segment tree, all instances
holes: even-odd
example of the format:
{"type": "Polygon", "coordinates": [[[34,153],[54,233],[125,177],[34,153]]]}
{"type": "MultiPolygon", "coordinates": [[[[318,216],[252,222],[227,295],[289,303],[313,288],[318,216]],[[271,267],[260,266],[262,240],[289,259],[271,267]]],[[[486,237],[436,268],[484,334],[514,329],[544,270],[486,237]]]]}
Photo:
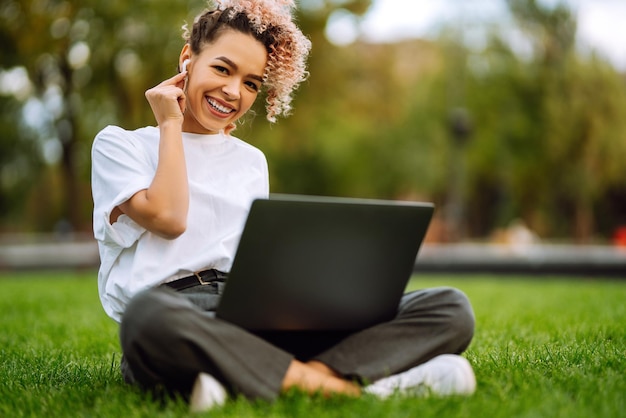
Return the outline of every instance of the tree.
{"type": "Polygon", "coordinates": [[[36,134],[22,124],[16,124],[15,121],[20,119],[21,103],[9,98],[0,96],[0,126],[3,127],[0,139],[0,216],[7,219],[9,225],[15,222],[19,215],[20,203],[26,199],[28,190],[35,184],[43,163],[36,134]]]}
{"type": "MultiPolygon", "coordinates": [[[[124,2],[120,0],[102,1],[4,0],[0,8],[0,38],[3,50],[2,69],[25,68],[33,91],[16,104],[38,103],[38,123],[25,130],[19,112],[13,122],[16,135],[3,135],[2,142],[10,144],[24,142],[23,136],[35,134],[41,142],[54,143],[60,150],[58,161],[49,161],[50,167],[46,172],[59,170],[62,181],[60,197],[46,210],[57,214],[56,219],[65,218],[74,228],[85,229],[89,228],[91,201],[89,190],[90,143],[95,133],[108,123],[119,123],[130,127],[149,123],[151,116],[143,101],[143,91],[175,72],[181,41],[174,30],[189,16],[190,7],[171,7],[171,2],[157,1],[124,2]]],[[[30,172],[27,177],[37,177],[38,164],[29,165],[21,169],[30,172]]],[[[51,229],[53,224],[37,225],[37,229],[51,229]]],[[[46,218],[40,212],[35,218],[46,218]]],[[[33,158],[38,150],[31,149],[33,158]]],[[[38,190],[45,193],[53,190],[38,190]]]]}
{"type": "MultiPolygon", "coordinates": [[[[577,52],[575,46],[575,21],[570,11],[563,6],[553,8],[541,7],[535,0],[510,0],[510,6],[534,49],[532,56],[523,60],[498,36],[494,37],[489,48],[480,55],[483,65],[481,71],[474,71],[468,79],[468,97],[476,119],[477,133],[469,151],[471,164],[473,211],[474,217],[486,212],[499,223],[506,223],[519,216],[544,236],[572,236],[582,243],[595,237],[599,216],[595,212],[608,192],[625,183],[626,167],[621,163],[626,157],[626,125],[620,116],[626,109],[626,85],[623,78],[613,67],[597,58],[584,56],[577,52]]],[[[485,226],[484,233],[488,223],[474,219],[470,223],[485,226]]]]}
{"type": "MultiPolygon", "coordinates": [[[[206,4],[189,0],[173,7],[169,1],[112,1],[3,0],[0,10],[0,38],[3,50],[1,69],[26,68],[33,89],[29,99],[41,103],[45,113],[42,117],[47,123],[37,126],[35,133],[39,138],[46,137],[61,150],[59,160],[46,167],[47,176],[58,170],[62,181],[59,194],[51,189],[59,186],[41,188],[36,191],[56,196],[51,207],[56,216],[48,217],[35,213],[34,218],[51,220],[35,227],[39,230],[50,230],[58,218],[67,218],[74,228],[88,229],[91,221],[91,199],[89,191],[90,146],[95,133],[107,124],[118,124],[130,128],[154,123],[152,114],[144,99],[144,91],[176,72],[177,59],[182,43],[179,29],[182,23],[196,15],[206,4]]],[[[322,1],[302,0],[299,20],[303,29],[318,45],[311,61],[312,66],[323,67],[323,33],[327,18],[339,7],[361,15],[369,6],[372,0],[322,1]]],[[[3,136],[2,140],[11,145],[23,134],[18,130],[18,137],[3,136]]],[[[37,178],[36,166],[28,164],[31,177],[37,178]]],[[[282,132],[274,143],[286,137],[282,132]]],[[[24,106],[23,101],[14,106],[24,106]]]]}
{"type": "MultiPolygon", "coordinates": [[[[441,209],[455,199],[449,188],[456,184],[465,214],[463,229],[472,237],[481,237],[519,217],[543,236],[591,239],[598,231],[606,237],[624,214],[607,202],[625,205],[626,151],[626,81],[614,68],[595,56],[582,55],[576,48],[574,15],[564,6],[548,7],[535,0],[507,0],[533,51],[521,57],[500,32],[494,31],[485,50],[476,51],[463,43],[460,29],[433,42],[416,40],[375,46],[359,40],[348,46],[335,46],[325,36],[326,21],[338,10],[354,14],[356,21],[369,8],[371,0],[301,0],[298,21],[314,44],[309,64],[310,76],[295,95],[293,115],[273,125],[265,122],[263,97],[254,104],[258,117],[251,117],[234,133],[262,149],[268,157],[273,191],[280,192],[434,200],[441,209]],[[450,112],[461,106],[471,118],[473,133],[456,158],[450,128],[450,112]],[[457,161],[464,165],[463,176],[454,181],[451,169],[457,161]]],[[[133,128],[155,123],[143,92],[174,73],[182,42],[178,28],[204,5],[189,1],[174,9],[169,1],[110,1],[2,0],[0,7],[0,44],[2,48],[0,103],[0,206],[3,229],[51,230],[58,219],[69,218],[75,228],[90,229],[91,201],[89,182],[90,149],[93,136],[108,123],[133,128]],[[25,89],[8,89],[6,80],[20,73],[28,73],[25,89]]]]}

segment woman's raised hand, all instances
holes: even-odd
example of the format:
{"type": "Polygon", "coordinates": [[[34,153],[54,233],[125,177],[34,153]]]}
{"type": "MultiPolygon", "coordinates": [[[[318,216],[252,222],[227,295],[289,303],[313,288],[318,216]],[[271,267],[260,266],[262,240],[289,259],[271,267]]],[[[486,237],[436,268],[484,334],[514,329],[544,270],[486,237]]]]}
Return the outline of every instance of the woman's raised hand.
{"type": "Polygon", "coordinates": [[[177,122],[182,125],[184,112],[186,107],[186,101],[184,89],[185,77],[188,75],[186,70],[166,80],[154,87],[146,91],[145,95],[152,109],[158,125],[162,125],[168,122],[177,122]]]}
{"type": "Polygon", "coordinates": [[[182,134],[183,114],[186,104],[184,87],[186,72],[182,72],[146,91],[145,95],[151,107],[159,126],[160,136],[158,163],[152,182],[148,188],[138,191],[129,199],[119,205],[120,211],[151,232],[168,239],[176,238],[185,231],[186,227],[189,200],[187,175],[182,134]]]}

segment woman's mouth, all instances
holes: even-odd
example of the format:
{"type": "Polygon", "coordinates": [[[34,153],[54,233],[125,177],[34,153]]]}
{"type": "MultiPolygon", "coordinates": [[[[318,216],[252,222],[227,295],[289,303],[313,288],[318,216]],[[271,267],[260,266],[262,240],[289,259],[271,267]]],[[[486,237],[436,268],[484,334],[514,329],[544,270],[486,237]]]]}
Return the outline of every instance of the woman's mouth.
{"type": "Polygon", "coordinates": [[[233,112],[235,111],[235,110],[229,107],[223,105],[219,103],[214,99],[210,97],[207,97],[207,102],[210,108],[216,112],[222,115],[228,115],[233,112]]]}

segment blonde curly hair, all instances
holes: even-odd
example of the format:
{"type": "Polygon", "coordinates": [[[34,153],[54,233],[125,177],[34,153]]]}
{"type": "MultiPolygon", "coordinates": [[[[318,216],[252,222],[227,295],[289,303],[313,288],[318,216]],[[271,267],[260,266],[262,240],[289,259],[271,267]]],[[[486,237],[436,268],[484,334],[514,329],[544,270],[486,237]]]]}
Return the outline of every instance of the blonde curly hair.
{"type": "Polygon", "coordinates": [[[294,23],[292,12],[295,8],[294,0],[218,0],[209,3],[209,8],[196,17],[190,29],[187,24],[183,26],[183,39],[187,42],[194,53],[199,54],[205,44],[214,41],[224,29],[233,29],[253,36],[265,46],[268,53],[268,60],[263,76],[263,87],[266,91],[266,103],[267,119],[271,122],[276,122],[276,116],[287,116],[291,110],[292,94],[301,82],[307,78],[306,61],[311,48],[311,43],[294,23]]]}

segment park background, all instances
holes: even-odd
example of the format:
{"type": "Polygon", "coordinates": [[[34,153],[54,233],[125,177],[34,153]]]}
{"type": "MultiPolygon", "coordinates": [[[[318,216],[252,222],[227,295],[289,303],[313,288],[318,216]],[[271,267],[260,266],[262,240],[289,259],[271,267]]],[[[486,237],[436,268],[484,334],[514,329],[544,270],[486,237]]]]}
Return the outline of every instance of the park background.
{"type": "MultiPolygon", "coordinates": [[[[373,42],[360,22],[375,2],[368,0],[300,0],[297,20],[313,42],[309,77],[296,94],[293,115],[271,126],[264,118],[263,98],[257,101],[256,115],[250,115],[234,134],[262,149],[268,157],[272,192],[433,201],[438,209],[428,237],[428,242],[506,242],[517,237],[545,242],[610,245],[618,243],[626,218],[626,71],[577,37],[577,13],[568,2],[529,0],[492,0],[506,10],[506,18],[473,18],[465,14],[443,21],[429,37],[373,42]],[[352,22],[352,33],[345,32],[346,22],[352,22]]],[[[0,5],[0,234],[13,243],[24,233],[90,237],[91,231],[90,150],[95,133],[110,123],[130,129],[155,124],[143,92],[175,73],[182,41],[180,27],[205,7],[204,1],[110,1],[1,0],[0,5]]]]}
{"type": "MultiPolygon", "coordinates": [[[[605,280],[606,266],[614,262],[611,275],[626,278],[626,252],[618,245],[620,228],[626,221],[626,67],[581,41],[573,0],[301,0],[298,20],[313,43],[309,78],[296,95],[294,115],[271,127],[264,119],[262,102],[235,134],[264,150],[268,157],[273,192],[431,200],[438,205],[428,244],[419,252],[421,269],[438,247],[453,248],[430,264],[433,270],[454,258],[461,263],[456,274],[448,263],[442,275],[417,274],[407,287],[454,286],[466,292],[475,308],[478,329],[466,356],[474,367],[478,382],[477,394],[467,399],[320,400],[294,395],[270,405],[237,399],[210,414],[215,417],[489,416],[494,417],[623,417],[626,409],[624,280],[605,280]],[[447,4],[457,19],[443,20],[428,36],[373,42],[366,24],[368,13],[383,1],[399,4],[397,18],[415,4],[447,4]],[[527,274],[506,276],[483,272],[500,269],[496,242],[508,254],[503,263],[527,274]],[[536,268],[547,257],[557,261],[557,277],[536,268]],[[499,4],[506,14],[480,16],[484,4],[499,4]],[[466,274],[474,266],[480,273],[466,274]]],[[[190,417],[185,402],[156,402],[121,381],[117,325],[100,308],[95,280],[98,257],[91,231],[90,150],[94,135],[107,124],[118,124],[130,129],[155,123],[143,92],[174,73],[182,42],[179,27],[203,8],[203,1],[121,0],[0,0],[0,347],[0,416],[190,417]],[[16,271],[12,268],[35,267],[33,271],[16,271]]],[[[622,0],[579,0],[596,4],[623,4],[622,0]]]]}

